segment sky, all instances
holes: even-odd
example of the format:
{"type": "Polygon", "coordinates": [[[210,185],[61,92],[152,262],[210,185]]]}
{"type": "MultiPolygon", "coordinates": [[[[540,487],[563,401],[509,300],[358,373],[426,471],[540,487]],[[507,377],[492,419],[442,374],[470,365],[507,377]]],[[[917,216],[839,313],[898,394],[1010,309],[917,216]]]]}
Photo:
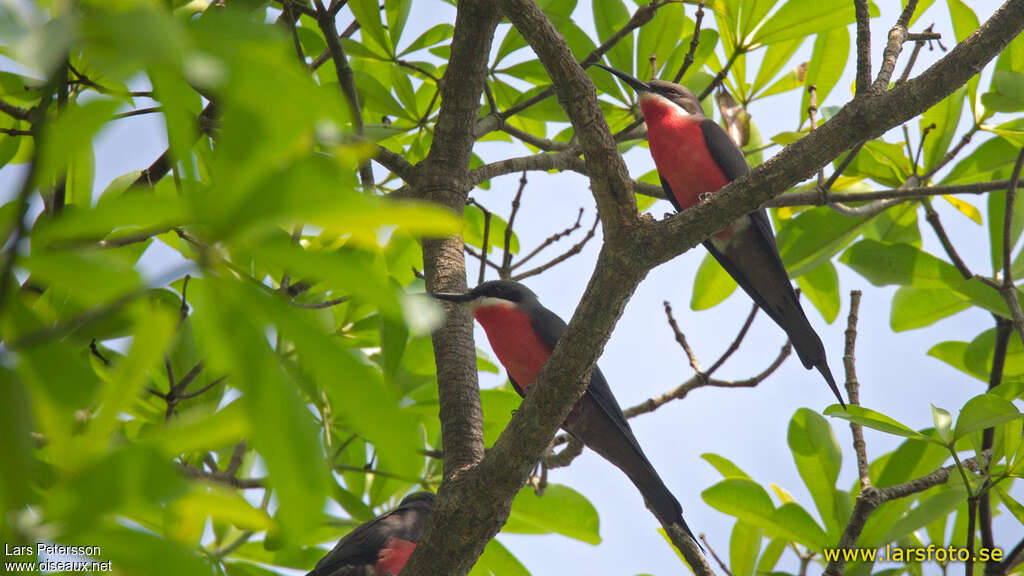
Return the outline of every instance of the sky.
{"type": "MultiPolygon", "coordinates": [[[[758,388],[737,390],[703,389],[630,422],[648,457],[683,506],[685,518],[695,533],[705,533],[714,550],[726,559],[733,519],[708,507],[699,494],[721,478],[699,455],[710,452],[727,457],[765,486],[772,482],[787,490],[817,518],[816,511],[794,465],[785,439],[789,420],[799,407],[822,411],[835,400],[817,372],[806,371],[794,356],[758,388]]],[[[975,308],[916,331],[893,333],[888,324],[894,288],[877,288],[838,263],[842,306],[837,320],[829,326],[810,304],[805,309],[824,342],[833,372],[840,376],[849,290],[863,289],[857,355],[862,405],[879,410],[917,429],[933,425],[928,401],[955,413],[966,400],[984,391],[984,386],[925,354],[933,344],[946,340],[969,340],[993,324],[989,315],[975,308]]],[[[705,252],[699,247],[653,270],[639,287],[611,337],[599,363],[623,409],[675,388],[693,374],[665,319],[662,302],[671,301],[680,327],[705,368],[728,347],[750,310],[750,298],[738,290],[720,306],[698,313],[689,309],[694,274],[705,252]]],[[[567,484],[588,497],[600,513],[602,544],[593,546],[560,536],[498,536],[534,574],[677,574],[685,571],[673,550],[656,531],[658,525],[625,475],[592,452],[586,450],[570,467],[551,471],[548,481],[567,484]]],[[[585,228],[592,221],[595,209],[586,178],[578,175],[531,173],[515,228],[526,251],[574,221],[581,206],[585,228]]],[[[160,117],[153,115],[120,120],[97,138],[96,193],[117,176],[147,166],[167,147],[160,117]]],[[[600,247],[600,232],[579,255],[526,283],[546,306],[568,320],[584,290],[600,247]]],[[[726,379],[750,377],[773,361],[785,339],[782,330],[760,313],[739,352],[715,375],[726,379]]],[[[989,274],[987,231],[940,201],[935,204],[961,255],[974,270],[989,274]]],[[[749,112],[765,137],[795,128],[799,120],[799,91],[753,104],[749,112]]],[[[405,34],[410,38],[440,21],[454,22],[454,9],[446,3],[415,1],[405,34]]],[[[494,180],[491,190],[474,190],[471,196],[506,218],[520,176],[511,175],[494,180]]],[[[896,1],[881,1],[882,16],[872,20],[873,69],[876,73],[887,33],[900,11],[896,1]]],[[[849,490],[857,473],[846,422],[829,419],[845,454],[838,486],[849,490]]],[[[948,48],[955,44],[944,2],[938,1],[917,21],[915,31],[934,21],[948,48]]],[[[140,265],[150,279],[173,266],[170,250],[154,244],[140,265]]],[[[1022,527],[1006,515],[996,520],[997,545],[1009,548],[1024,535],[1022,527]]],[[[480,143],[475,151],[488,161],[526,153],[525,147],[501,143],[480,143]]],[[[855,65],[850,59],[842,79],[823,105],[840,105],[850,99],[855,65]]],[[[893,449],[900,439],[866,430],[869,457],[873,459],[893,449]]],[[[631,174],[638,177],[654,167],[646,148],[635,148],[625,155],[631,174]]],[[[0,169],[0,203],[11,197],[23,174],[19,166],[0,169]]],[[[942,249],[921,218],[924,250],[944,257],[942,249]]],[[[991,0],[970,1],[982,23],[999,4],[991,0]]],[[[577,12],[582,29],[593,32],[589,2],[581,0],[577,12]]],[[[919,72],[942,53],[924,50],[915,69],[919,72]]],[[[481,374],[482,387],[501,385],[506,375],[481,374]]],[[[546,252],[550,258],[581,237],[582,231],[546,252]]],[[[658,218],[672,209],[667,202],[659,202],[649,211],[658,218]]],[[[810,39],[793,58],[794,63],[810,58],[810,39]]],[[[794,569],[796,556],[787,551],[780,567],[794,569]]],[[[477,345],[491,351],[479,326],[476,335],[477,345]]],[[[983,198],[963,197],[985,213],[983,198]]],[[[476,262],[468,258],[469,278],[476,278],[476,262]]],[[[889,133],[889,141],[902,140],[902,134],[889,133]]],[[[350,17],[345,9],[339,17],[346,25],[350,17]]],[[[937,566],[925,566],[925,573],[938,573],[937,566]]],[[[909,125],[916,144],[917,122],[909,125]]],[[[498,42],[509,26],[499,28],[498,42]]]]}

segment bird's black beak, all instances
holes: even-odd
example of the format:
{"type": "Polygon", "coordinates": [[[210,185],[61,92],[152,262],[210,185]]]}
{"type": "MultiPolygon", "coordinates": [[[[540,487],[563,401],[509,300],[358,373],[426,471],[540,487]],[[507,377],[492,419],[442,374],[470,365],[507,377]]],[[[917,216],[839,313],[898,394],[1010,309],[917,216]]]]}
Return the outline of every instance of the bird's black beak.
{"type": "Polygon", "coordinates": [[[469,302],[475,298],[469,293],[461,294],[451,293],[430,293],[430,295],[437,299],[458,303],[469,302]]]}
{"type": "Polygon", "coordinates": [[[652,90],[648,84],[630,75],[599,63],[593,64],[616,76],[632,88],[639,94],[641,92],[651,92],[652,90]]]}

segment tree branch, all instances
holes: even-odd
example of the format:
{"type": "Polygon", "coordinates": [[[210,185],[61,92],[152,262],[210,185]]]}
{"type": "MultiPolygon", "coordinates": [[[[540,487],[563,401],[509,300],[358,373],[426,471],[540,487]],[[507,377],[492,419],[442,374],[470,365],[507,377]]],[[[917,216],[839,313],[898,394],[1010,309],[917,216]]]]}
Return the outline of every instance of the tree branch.
{"type": "MultiPolygon", "coordinates": [[[[843,359],[846,376],[845,386],[849,403],[854,406],[859,406],[859,382],[857,378],[855,366],[855,350],[859,309],[862,292],[858,290],[851,290],[850,295],[850,308],[845,336],[845,350],[843,359]]],[[[867,456],[862,425],[851,422],[850,427],[857,460],[859,481],[863,489],[871,486],[869,471],[869,461],[867,456]]]]}
{"type": "Polygon", "coordinates": [[[640,259],[645,266],[653,266],[667,261],[725,227],[731,222],[797,182],[808,177],[854,143],[874,138],[928,109],[976,74],[1024,28],[1024,0],[1008,0],[989,20],[920,76],[883,93],[856,99],[846,105],[829,121],[807,136],[785,148],[776,156],[753,170],[749,175],[735,180],[714,195],[710,200],[660,222],[642,222],[632,244],[634,258],[640,259]]]}
{"type": "MultiPolygon", "coordinates": [[[[354,76],[345,51],[341,44],[335,21],[335,15],[324,7],[322,0],[314,0],[316,11],[315,19],[322,32],[332,59],[341,89],[349,105],[355,132],[362,138],[365,134],[358,94],[355,84],[354,76]]],[[[359,169],[361,184],[367,189],[371,189],[375,183],[371,165],[367,162],[361,165],[359,169]]],[[[291,5],[296,4],[288,0],[283,0],[291,5]]]]}
{"type": "Polygon", "coordinates": [[[856,31],[857,59],[856,82],[856,97],[869,95],[871,83],[871,50],[869,0],[854,0],[856,20],[857,24],[856,31]]]}

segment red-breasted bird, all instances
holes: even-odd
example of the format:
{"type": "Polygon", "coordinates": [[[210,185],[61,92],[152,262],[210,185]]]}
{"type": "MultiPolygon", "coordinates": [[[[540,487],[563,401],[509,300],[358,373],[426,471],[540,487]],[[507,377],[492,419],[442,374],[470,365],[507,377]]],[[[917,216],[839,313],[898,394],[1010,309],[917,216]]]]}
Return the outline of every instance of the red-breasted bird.
{"type": "Polygon", "coordinates": [[[366,576],[370,574],[377,576],[398,576],[414,551],[434,507],[435,495],[428,492],[418,492],[408,496],[401,501],[398,507],[359,526],[342,538],[331,551],[318,562],[316,566],[307,576],[366,576]]]}
{"type": "MultiPolygon", "coordinates": [[[[699,101],[689,89],[677,84],[661,80],[641,81],[618,70],[597,64],[620,79],[636,91],[647,128],[649,148],[656,165],[666,197],[679,212],[697,204],[732,181],[748,173],[749,168],[742,151],[716,122],[705,117],[699,101]]],[[[704,246],[747,293],[787,334],[804,366],[818,369],[841,404],[845,405],[828,365],[825,350],[821,340],[807,319],[783,265],[765,208],[760,208],[737,219],[728,227],[705,240],[704,246]]]]}
{"type": "MultiPolygon", "coordinates": [[[[566,323],[554,313],[540,304],[536,295],[521,283],[507,280],[484,282],[466,294],[434,293],[435,297],[449,301],[467,303],[485,331],[493,350],[507,370],[509,378],[518,393],[523,397],[536,379],[566,327],[566,323]]],[[[683,519],[681,506],[665,485],[643,452],[600,370],[595,365],[586,392],[573,407],[562,428],[624,472],[639,490],[651,511],[665,527],[675,524],[693,538],[692,533],[683,519]]]]}

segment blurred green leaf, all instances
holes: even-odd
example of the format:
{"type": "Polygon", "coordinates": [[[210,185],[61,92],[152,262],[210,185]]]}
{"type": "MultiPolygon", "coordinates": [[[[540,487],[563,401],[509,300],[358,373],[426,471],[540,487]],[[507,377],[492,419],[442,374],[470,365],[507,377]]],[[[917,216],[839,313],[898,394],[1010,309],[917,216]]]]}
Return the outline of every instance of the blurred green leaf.
{"type": "Polygon", "coordinates": [[[43,147],[40,151],[39,166],[37,170],[36,181],[42,185],[46,185],[56,178],[77,157],[81,154],[83,149],[90,146],[93,137],[111,117],[119,105],[118,101],[106,99],[96,99],[80,104],[71,104],[52,121],[45,123],[42,136],[43,147]]]}
{"type": "Polygon", "coordinates": [[[753,576],[758,556],[761,546],[763,531],[741,520],[737,520],[731,533],[729,548],[729,565],[733,576],[753,576]]]}

